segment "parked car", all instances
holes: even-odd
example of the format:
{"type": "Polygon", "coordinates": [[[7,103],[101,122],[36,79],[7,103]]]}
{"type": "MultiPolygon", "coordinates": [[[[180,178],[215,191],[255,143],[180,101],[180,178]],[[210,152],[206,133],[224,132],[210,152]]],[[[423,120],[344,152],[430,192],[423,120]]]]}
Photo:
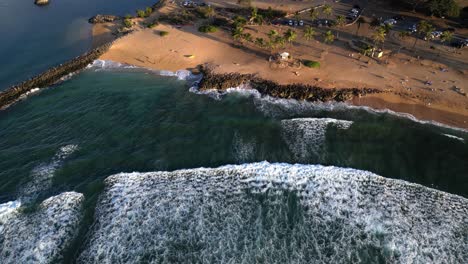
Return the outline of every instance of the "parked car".
{"type": "Polygon", "coordinates": [[[442,35],[442,31],[434,31],[430,33],[429,37],[424,37],[424,40],[432,39],[436,39],[440,37],[442,35]]]}
{"type": "Polygon", "coordinates": [[[299,20],[299,26],[304,26],[304,21],[303,20],[299,20]]]}
{"type": "Polygon", "coordinates": [[[294,22],[294,26],[297,27],[298,25],[298,21],[296,19],[294,22]]]}
{"type": "Polygon", "coordinates": [[[396,15],[391,18],[397,21],[401,21],[404,20],[404,17],[400,15],[396,15]]]}
{"type": "Polygon", "coordinates": [[[414,24],[413,25],[407,28],[407,30],[411,33],[416,33],[417,31],[417,26],[418,25],[414,24]]]}
{"type": "Polygon", "coordinates": [[[393,19],[389,19],[385,20],[382,24],[381,22],[382,27],[384,25],[390,25],[392,26],[396,24],[397,22],[396,20],[392,18],[393,19]]]}
{"type": "Polygon", "coordinates": [[[460,40],[456,40],[451,43],[451,46],[454,47],[459,48],[463,48],[468,47],[468,39],[458,39],[460,40]]]}
{"type": "Polygon", "coordinates": [[[293,26],[293,20],[289,20],[288,23],[289,26],[293,26]]]}

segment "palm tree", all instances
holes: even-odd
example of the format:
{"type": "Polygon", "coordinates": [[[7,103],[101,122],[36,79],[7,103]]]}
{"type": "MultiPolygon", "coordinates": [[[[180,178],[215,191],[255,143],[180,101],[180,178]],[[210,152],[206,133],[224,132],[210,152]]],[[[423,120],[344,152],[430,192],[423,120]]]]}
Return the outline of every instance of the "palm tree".
{"type": "MultiPolygon", "coordinates": [[[[445,31],[441,33],[440,40],[442,43],[446,42],[450,42],[453,38],[453,33],[449,31],[445,31]]],[[[441,50],[440,48],[438,56],[440,56],[441,50]]]]}
{"type": "Polygon", "coordinates": [[[249,20],[250,23],[255,23],[261,25],[263,24],[264,20],[263,16],[259,14],[258,13],[258,9],[255,7],[253,7],[251,12],[251,16],[249,20]]]}
{"type": "Polygon", "coordinates": [[[313,7],[310,11],[310,18],[313,20],[317,19],[319,14],[319,13],[318,9],[314,8],[313,7]]]}
{"type": "Polygon", "coordinates": [[[315,30],[310,26],[306,26],[304,30],[304,38],[309,41],[313,39],[314,39],[314,38],[316,34],[315,30]]]}
{"type": "Polygon", "coordinates": [[[417,28],[418,34],[415,38],[415,41],[413,45],[413,49],[414,49],[419,38],[418,37],[418,36],[422,37],[426,40],[430,39],[431,33],[434,29],[434,27],[428,22],[424,20],[422,20],[417,24],[417,28]]]}
{"type": "Polygon", "coordinates": [[[288,29],[283,35],[285,40],[289,42],[291,45],[292,41],[294,41],[297,37],[297,36],[296,32],[291,29],[288,29]]]}
{"type": "Polygon", "coordinates": [[[338,15],[336,18],[336,25],[340,27],[345,25],[346,21],[345,17],[342,15],[338,15]]]}
{"type": "Polygon", "coordinates": [[[383,50],[383,45],[385,41],[386,35],[387,34],[385,29],[384,27],[380,27],[373,33],[372,38],[374,42],[374,45],[378,44],[376,43],[380,43],[382,44],[382,48],[383,50]]]}
{"type": "Polygon", "coordinates": [[[327,4],[323,6],[323,11],[322,9],[323,14],[324,14],[328,17],[332,15],[333,11],[333,7],[332,9],[331,5],[327,4]]]}
{"type": "Polygon", "coordinates": [[[331,30],[327,30],[329,31],[325,32],[324,37],[324,41],[325,43],[330,44],[334,42],[335,38],[335,37],[331,30]]]}
{"type": "Polygon", "coordinates": [[[214,17],[215,13],[215,11],[213,7],[211,6],[207,6],[205,12],[206,16],[211,19],[214,17]]]}
{"type": "Polygon", "coordinates": [[[280,36],[276,36],[274,40],[274,44],[277,45],[281,46],[279,47],[284,47],[285,45],[286,39],[284,37],[280,36]]]}
{"type": "Polygon", "coordinates": [[[359,36],[359,35],[358,33],[361,26],[361,24],[366,23],[366,21],[363,17],[359,17],[357,21],[357,28],[356,35],[359,36]]]}
{"type": "Polygon", "coordinates": [[[270,30],[267,34],[270,40],[274,39],[275,37],[279,35],[279,33],[275,30],[270,30]]]}
{"type": "Polygon", "coordinates": [[[233,30],[232,35],[232,37],[236,40],[240,41],[242,44],[243,30],[245,30],[241,27],[237,27],[233,30]]]}

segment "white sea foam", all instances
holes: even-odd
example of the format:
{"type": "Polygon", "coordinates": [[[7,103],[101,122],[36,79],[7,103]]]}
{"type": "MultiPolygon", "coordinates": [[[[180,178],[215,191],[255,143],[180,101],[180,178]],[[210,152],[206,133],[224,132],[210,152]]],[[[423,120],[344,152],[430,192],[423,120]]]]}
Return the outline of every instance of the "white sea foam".
{"type": "Polygon", "coordinates": [[[176,78],[180,80],[195,81],[199,80],[201,76],[192,74],[190,71],[186,70],[171,71],[165,70],[155,70],[147,68],[122,63],[109,60],[96,60],[87,66],[88,69],[94,69],[98,71],[103,70],[130,69],[134,69],[149,72],[163,76],[178,77],[176,78]]]}
{"type": "Polygon", "coordinates": [[[454,136],[456,135],[447,134],[443,134],[444,136],[454,139],[464,142],[464,139],[460,137],[454,136]]]}
{"type": "Polygon", "coordinates": [[[379,259],[386,263],[466,263],[468,259],[468,245],[466,241],[468,234],[468,199],[399,180],[387,179],[366,171],[314,165],[273,164],[262,162],[242,165],[230,165],[213,169],[199,168],[171,172],[123,173],[108,177],[105,181],[106,187],[97,204],[94,226],[84,250],[78,259],[78,263],[185,263],[189,262],[220,263],[371,263],[379,259]]]}
{"type": "Polygon", "coordinates": [[[33,200],[43,191],[49,188],[52,182],[52,179],[57,169],[59,169],[65,159],[75,151],[78,149],[78,145],[67,145],[60,148],[51,160],[50,162],[42,164],[33,169],[31,173],[31,181],[27,183],[21,188],[20,192],[20,199],[24,202],[29,202],[33,200]]]}
{"type": "Polygon", "coordinates": [[[254,139],[244,139],[237,130],[234,134],[233,138],[232,149],[233,155],[238,162],[245,162],[253,159],[255,155],[256,147],[256,143],[254,139]]]}
{"type": "Polygon", "coordinates": [[[12,202],[9,207],[8,217],[0,220],[0,262],[5,264],[28,263],[50,263],[61,259],[62,251],[71,241],[75,237],[81,216],[80,211],[83,199],[83,195],[75,192],[67,192],[59,195],[48,198],[41,203],[36,211],[30,213],[18,212],[19,202],[12,202]]]}
{"type": "Polygon", "coordinates": [[[348,129],[353,123],[352,121],[340,120],[329,118],[298,118],[294,119],[281,120],[282,130],[282,135],[285,142],[287,143],[288,147],[293,154],[296,160],[302,162],[307,162],[312,156],[320,160],[324,159],[323,154],[326,153],[325,145],[326,133],[329,126],[334,126],[339,129],[348,129]]]}

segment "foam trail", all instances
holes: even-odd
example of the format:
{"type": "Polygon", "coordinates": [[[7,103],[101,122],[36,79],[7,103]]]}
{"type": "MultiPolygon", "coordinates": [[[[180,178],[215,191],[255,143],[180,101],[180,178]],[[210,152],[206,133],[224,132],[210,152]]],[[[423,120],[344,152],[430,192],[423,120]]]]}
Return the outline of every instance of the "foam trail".
{"type": "Polygon", "coordinates": [[[0,216],[0,257],[1,263],[7,264],[12,263],[48,263],[59,260],[62,256],[62,250],[68,246],[76,234],[81,215],[80,211],[83,199],[83,195],[75,192],[68,192],[55,196],[51,197],[43,201],[35,212],[29,213],[23,213],[18,210],[19,206],[19,202],[11,202],[15,206],[10,208],[6,219],[2,213],[0,216]]]}
{"type": "Polygon", "coordinates": [[[334,126],[340,129],[347,129],[354,123],[351,121],[341,120],[329,118],[298,118],[294,119],[281,120],[282,132],[282,136],[288,147],[297,161],[307,162],[312,156],[321,160],[326,152],[325,145],[326,134],[328,126],[334,126]]]}
{"type": "Polygon", "coordinates": [[[57,169],[59,169],[65,159],[79,148],[77,145],[67,145],[60,148],[49,163],[42,164],[37,167],[33,170],[31,174],[32,180],[22,187],[19,193],[22,201],[27,203],[37,198],[38,195],[43,191],[49,188],[52,182],[52,179],[57,169]]]}
{"type": "Polygon", "coordinates": [[[242,137],[238,131],[236,131],[233,136],[232,151],[235,158],[238,162],[245,162],[253,159],[255,155],[256,145],[256,143],[254,139],[246,139],[242,138],[242,137]]]}
{"type": "Polygon", "coordinates": [[[229,165],[213,169],[199,168],[171,172],[125,173],[110,176],[105,181],[106,187],[97,204],[94,226],[84,250],[79,256],[78,263],[188,263],[256,263],[308,263],[312,260],[318,263],[370,263],[379,260],[386,263],[465,263],[468,259],[468,245],[466,241],[468,234],[468,200],[462,197],[399,180],[385,178],[366,171],[314,165],[273,164],[263,162],[243,165],[229,165]]]}
{"type": "Polygon", "coordinates": [[[464,139],[460,137],[455,136],[450,134],[441,134],[443,135],[450,138],[458,140],[464,142],[464,139]]]}

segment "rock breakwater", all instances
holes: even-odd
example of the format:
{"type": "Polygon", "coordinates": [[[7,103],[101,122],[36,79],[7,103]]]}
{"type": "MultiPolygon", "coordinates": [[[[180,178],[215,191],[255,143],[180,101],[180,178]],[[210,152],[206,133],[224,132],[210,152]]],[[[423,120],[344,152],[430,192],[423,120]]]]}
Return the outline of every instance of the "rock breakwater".
{"type": "Polygon", "coordinates": [[[108,50],[112,43],[110,42],[92,50],[69,61],[52,68],[36,76],[17,85],[15,85],[1,92],[0,93],[0,109],[3,109],[7,107],[35,88],[40,88],[52,85],[68,74],[78,71],[84,68],[95,60],[108,50]]]}
{"type": "Polygon", "coordinates": [[[88,23],[95,24],[102,23],[113,22],[119,20],[123,19],[122,18],[118,16],[112,15],[103,15],[99,14],[95,16],[94,16],[88,20],[90,22],[88,23]]]}
{"type": "Polygon", "coordinates": [[[258,90],[261,94],[279,98],[290,99],[313,101],[336,101],[340,102],[349,100],[354,97],[358,97],[370,94],[380,93],[383,91],[369,88],[351,88],[339,89],[333,88],[331,89],[323,88],[306,84],[279,84],[275,82],[263,79],[251,74],[241,74],[237,73],[217,74],[215,73],[207,67],[201,67],[200,70],[204,76],[199,85],[199,90],[213,90],[224,91],[230,88],[239,87],[247,87],[250,89],[258,90]]]}

